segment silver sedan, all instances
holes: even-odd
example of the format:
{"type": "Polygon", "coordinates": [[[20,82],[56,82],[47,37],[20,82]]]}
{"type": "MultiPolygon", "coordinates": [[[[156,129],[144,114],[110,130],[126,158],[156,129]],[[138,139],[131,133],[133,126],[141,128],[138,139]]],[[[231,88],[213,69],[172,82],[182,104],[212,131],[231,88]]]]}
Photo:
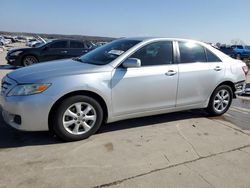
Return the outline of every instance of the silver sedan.
{"type": "Polygon", "coordinates": [[[107,123],[125,119],[152,115],[191,109],[206,109],[211,115],[220,115],[226,112],[236,94],[244,90],[246,75],[248,70],[245,64],[239,60],[235,60],[207,44],[191,40],[164,38],[127,38],[113,41],[86,54],[77,58],[38,64],[16,70],[5,76],[2,81],[1,103],[4,120],[11,126],[20,130],[31,131],[52,130],[57,136],[66,141],[71,141],[84,139],[95,133],[103,123],[107,123]]]}

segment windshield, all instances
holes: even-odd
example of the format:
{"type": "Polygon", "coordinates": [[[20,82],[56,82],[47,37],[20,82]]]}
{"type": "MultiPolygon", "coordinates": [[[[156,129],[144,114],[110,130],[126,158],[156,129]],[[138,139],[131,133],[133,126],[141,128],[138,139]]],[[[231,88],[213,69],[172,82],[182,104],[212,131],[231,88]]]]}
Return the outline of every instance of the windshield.
{"type": "Polygon", "coordinates": [[[40,42],[36,44],[35,45],[36,48],[39,48],[44,46],[53,41],[51,40],[47,40],[46,43],[42,42],[40,42]]]}
{"type": "Polygon", "coordinates": [[[44,46],[46,43],[40,42],[36,44],[33,46],[37,48],[44,46]]]}
{"type": "Polygon", "coordinates": [[[132,47],[142,41],[134,40],[120,39],[107,44],[97,48],[94,50],[80,57],[78,60],[84,63],[99,65],[104,65],[109,63],[114,60],[132,47]]]}

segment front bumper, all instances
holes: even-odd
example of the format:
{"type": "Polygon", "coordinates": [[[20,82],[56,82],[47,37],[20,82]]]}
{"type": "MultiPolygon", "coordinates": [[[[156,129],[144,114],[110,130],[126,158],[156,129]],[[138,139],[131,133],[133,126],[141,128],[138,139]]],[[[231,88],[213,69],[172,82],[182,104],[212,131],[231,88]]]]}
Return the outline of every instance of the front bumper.
{"type": "Polygon", "coordinates": [[[42,94],[35,94],[37,95],[23,96],[15,96],[7,97],[3,95],[0,96],[0,102],[2,109],[2,113],[4,121],[9,125],[19,130],[28,131],[43,131],[48,130],[48,120],[49,112],[51,108],[52,104],[51,106],[53,100],[51,96],[46,96],[42,94]]]}
{"type": "Polygon", "coordinates": [[[7,55],[6,58],[5,58],[8,64],[16,66],[21,66],[22,65],[21,58],[22,57],[17,56],[13,56],[7,55]]]}

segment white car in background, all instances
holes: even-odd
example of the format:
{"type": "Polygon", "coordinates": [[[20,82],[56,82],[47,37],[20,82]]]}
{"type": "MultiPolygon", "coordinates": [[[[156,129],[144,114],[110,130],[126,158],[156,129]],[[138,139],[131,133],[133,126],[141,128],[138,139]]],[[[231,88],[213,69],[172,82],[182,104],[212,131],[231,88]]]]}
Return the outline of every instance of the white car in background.
{"type": "Polygon", "coordinates": [[[2,36],[0,36],[0,43],[2,46],[7,45],[11,43],[11,40],[10,39],[6,39],[2,36]]]}
{"type": "Polygon", "coordinates": [[[26,41],[26,46],[31,47],[35,47],[37,44],[46,43],[46,42],[42,37],[38,36],[37,38],[28,39],[27,43],[26,41]]]}
{"type": "Polygon", "coordinates": [[[35,39],[28,39],[26,43],[26,46],[30,47],[34,44],[40,41],[38,41],[38,40],[34,38],[35,39]]]}
{"type": "Polygon", "coordinates": [[[4,51],[4,47],[3,46],[2,47],[0,43],[0,53],[4,51]]]}

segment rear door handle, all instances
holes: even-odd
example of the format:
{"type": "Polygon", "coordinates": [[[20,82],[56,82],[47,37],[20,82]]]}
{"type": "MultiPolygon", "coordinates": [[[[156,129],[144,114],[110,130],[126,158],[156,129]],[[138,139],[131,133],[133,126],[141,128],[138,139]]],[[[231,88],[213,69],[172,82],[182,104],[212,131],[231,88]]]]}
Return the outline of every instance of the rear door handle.
{"type": "Polygon", "coordinates": [[[223,69],[219,66],[217,66],[213,69],[216,71],[219,71],[223,69]]]}
{"type": "Polygon", "coordinates": [[[177,72],[173,70],[170,70],[164,74],[167,76],[172,76],[176,74],[177,72]]]}
{"type": "Polygon", "coordinates": [[[68,51],[62,51],[60,52],[66,54],[68,51]]]}

